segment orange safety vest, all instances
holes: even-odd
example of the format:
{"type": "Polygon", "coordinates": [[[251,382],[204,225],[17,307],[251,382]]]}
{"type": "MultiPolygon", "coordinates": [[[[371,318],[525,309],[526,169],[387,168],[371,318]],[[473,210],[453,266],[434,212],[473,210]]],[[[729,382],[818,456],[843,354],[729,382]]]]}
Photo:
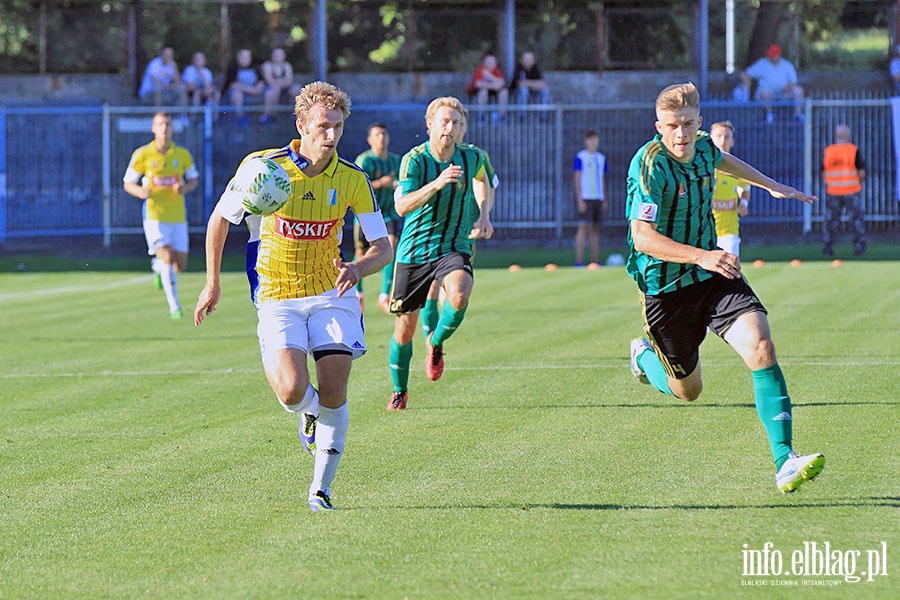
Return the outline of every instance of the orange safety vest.
{"type": "Polygon", "coordinates": [[[861,191],[861,182],[856,164],[856,159],[858,150],[857,146],[851,143],[839,143],[830,145],[825,148],[823,165],[824,169],[824,180],[826,184],[826,192],[830,195],[840,196],[854,194],[861,191]]]}

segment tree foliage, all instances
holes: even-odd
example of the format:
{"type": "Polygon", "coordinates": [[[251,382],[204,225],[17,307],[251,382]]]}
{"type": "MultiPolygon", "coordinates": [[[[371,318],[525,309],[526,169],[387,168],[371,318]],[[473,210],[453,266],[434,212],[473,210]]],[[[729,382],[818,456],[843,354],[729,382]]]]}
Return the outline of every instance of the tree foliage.
{"type": "MultiPolygon", "coordinates": [[[[329,0],[327,6],[329,69],[340,71],[471,70],[485,51],[498,51],[505,2],[498,0],[469,0],[465,2],[416,0],[329,0]]],[[[536,0],[532,2],[516,2],[516,51],[535,50],[544,69],[575,70],[596,68],[601,50],[608,50],[613,67],[670,69],[688,67],[696,41],[692,27],[698,0],[536,0]],[[597,48],[597,9],[602,5],[608,20],[607,48],[597,48]]],[[[81,72],[122,72],[127,66],[128,0],[48,0],[47,66],[50,73],[81,72]]],[[[770,43],[778,42],[787,47],[792,40],[793,10],[798,10],[800,45],[828,41],[839,33],[844,22],[856,27],[888,26],[890,3],[856,2],[852,0],[807,0],[788,4],[778,0],[737,0],[739,67],[762,55],[770,43]]],[[[311,33],[316,0],[261,0],[257,3],[229,5],[231,49],[249,47],[260,61],[276,46],[282,46],[297,71],[310,71],[311,33]]],[[[141,49],[144,64],[165,45],[174,47],[179,64],[185,65],[194,51],[204,51],[214,69],[220,46],[219,18],[220,6],[213,1],[155,2],[147,0],[143,3],[141,49]]],[[[38,0],[1,0],[0,5],[0,72],[38,72],[38,0]]],[[[710,68],[724,64],[724,2],[710,2],[710,68]]]]}

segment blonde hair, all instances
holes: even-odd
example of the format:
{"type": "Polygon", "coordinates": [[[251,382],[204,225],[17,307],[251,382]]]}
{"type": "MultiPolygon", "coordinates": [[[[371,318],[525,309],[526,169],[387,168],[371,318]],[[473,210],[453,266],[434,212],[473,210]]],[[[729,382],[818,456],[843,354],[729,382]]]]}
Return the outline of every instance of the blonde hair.
{"type": "Polygon", "coordinates": [[[426,110],[425,117],[426,122],[432,120],[440,108],[447,107],[458,111],[463,119],[467,119],[468,112],[459,99],[451,96],[439,97],[431,101],[426,110]]]}
{"type": "Polygon", "coordinates": [[[733,123],[729,120],[724,121],[716,122],[711,125],[710,130],[711,132],[714,127],[720,127],[725,128],[731,131],[732,135],[734,134],[734,127],[733,123]]]}
{"type": "Polygon", "coordinates": [[[656,100],[656,111],[674,111],[686,108],[699,108],[700,99],[698,90],[694,84],[690,82],[675,84],[667,87],[660,92],[656,100]]]}
{"type": "Polygon", "coordinates": [[[350,115],[351,100],[347,94],[332,84],[321,81],[315,81],[304,86],[295,98],[295,115],[301,122],[306,123],[311,107],[318,104],[330,109],[340,111],[345,119],[350,115]]]}

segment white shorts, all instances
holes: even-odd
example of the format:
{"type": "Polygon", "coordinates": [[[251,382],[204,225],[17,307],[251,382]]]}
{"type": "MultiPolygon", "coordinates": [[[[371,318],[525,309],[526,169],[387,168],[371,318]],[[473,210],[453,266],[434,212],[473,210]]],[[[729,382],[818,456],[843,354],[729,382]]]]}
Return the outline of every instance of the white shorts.
{"type": "Polygon", "coordinates": [[[264,302],[259,305],[258,316],[258,336],[264,365],[274,364],[275,355],[279,350],[290,348],[300,349],[308,355],[316,351],[339,350],[350,352],[354,360],[360,357],[367,351],[364,339],[363,317],[356,293],[350,293],[338,298],[336,289],[320,295],[304,298],[264,302]]]}
{"type": "Polygon", "coordinates": [[[718,236],[717,243],[718,247],[726,251],[739,257],[741,237],[737,235],[730,234],[726,235],[718,236]]]}
{"type": "Polygon", "coordinates": [[[143,226],[148,249],[148,254],[154,256],[158,253],[159,248],[165,246],[170,246],[174,251],[188,254],[189,248],[188,227],[187,222],[175,223],[161,222],[154,220],[143,220],[143,226]]]}

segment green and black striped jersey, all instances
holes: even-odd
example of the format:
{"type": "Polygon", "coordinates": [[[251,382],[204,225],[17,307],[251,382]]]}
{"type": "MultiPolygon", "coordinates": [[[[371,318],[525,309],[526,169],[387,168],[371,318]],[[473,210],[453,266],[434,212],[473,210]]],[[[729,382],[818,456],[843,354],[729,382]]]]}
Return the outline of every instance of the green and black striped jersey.
{"type": "MultiPolygon", "coordinates": [[[[371,182],[389,174],[396,180],[398,175],[400,160],[399,154],[389,152],[387,158],[382,159],[370,149],[362,153],[356,158],[355,163],[365,171],[371,182]]],[[[394,207],[394,189],[389,187],[382,187],[374,191],[385,222],[390,222],[399,218],[394,207]]]]}
{"type": "Polygon", "coordinates": [[[398,187],[395,192],[398,198],[418,190],[437,178],[443,170],[454,164],[462,167],[463,177],[454,185],[447,185],[435,194],[422,206],[406,215],[396,254],[398,263],[413,264],[424,264],[455,252],[470,254],[473,241],[467,238],[480,213],[471,190],[473,178],[485,178],[486,169],[484,152],[474,146],[457,144],[454,154],[448,162],[440,162],[431,153],[426,142],[410,150],[401,161],[398,187]]]}
{"type": "MultiPolygon", "coordinates": [[[[715,168],[722,162],[722,155],[707,133],[700,131],[697,136],[693,160],[689,163],[681,163],[669,155],[659,135],[639,149],[630,163],[627,179],[626,219],[641,220],[657,224],[659,233],[679,243],[707,250],[715,250],[717,241],[712,204],[715,168]]],[[[629,226],[628,237],[629,255],[626,267],[628,272],[636,281],[641,291],[649,295],[667,293],[710,278],[713,274],[696,265],[667,262],[635,250],[629,226]]]]}

